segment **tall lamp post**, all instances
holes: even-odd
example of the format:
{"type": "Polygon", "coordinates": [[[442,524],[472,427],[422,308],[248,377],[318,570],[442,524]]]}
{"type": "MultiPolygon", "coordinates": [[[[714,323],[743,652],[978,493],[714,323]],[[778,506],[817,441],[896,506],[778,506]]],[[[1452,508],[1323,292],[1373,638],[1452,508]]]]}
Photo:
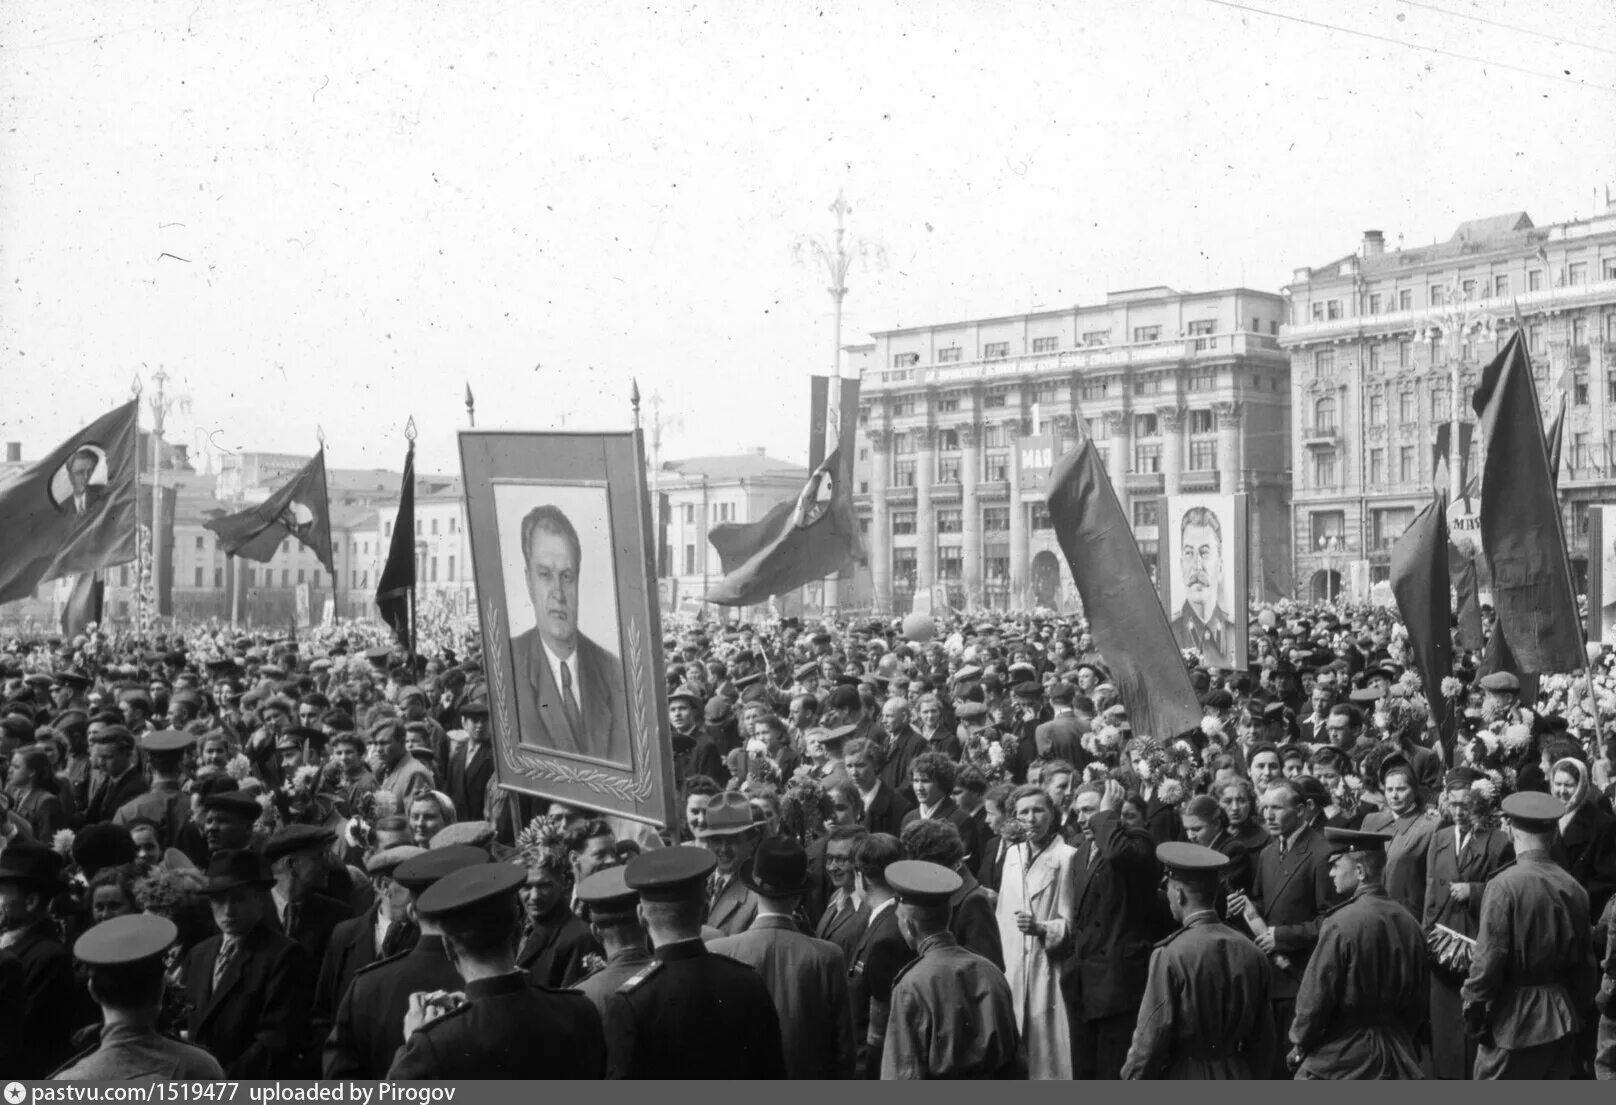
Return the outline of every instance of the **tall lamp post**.
{"type": "Polygon", "coordinates": [[[1345,550],[1344,538],[1339,535],[1326,535],[1318,538],[1318,547],[1325,558],[1326,574],[1326,593],[1327,603],[1334,605],[1337,595],[1335,567],[1337,554],[1345,550]]]}
{"type": "MultiPolygon", "coordinates": [[[[800,262],[809,255],[823,267],[830,281],[828,288],[834,306],[834,344],[827,403],[825,436],[827,457],[836,448],[841,431],[840,387],[842,344],[843,302],[848,291],[846,276],[853,262],[862,258],[866,265],[882,263],[885,249],[876,241],[857,237],[848,238],[845,227],[846,216],[852,211],[841,190],[828,209],[836,216],[834,236],[830,240],[817,236],[804,236],[797,241],[794,249],[800,262]]],[[[826,612],[836,609],[839,599],[838,578],[834,576],[825,579],[823,607],[826,612]]]]}
{"type": "Polygon", "coordinates": [[[1465,358],[1465,345],[1475,331],[1490,331],[1493,327],[1492,316],[1479,311],[1479,305],[1450,283],[1444,290],[1442,306],[1437,318],[1447,357],[1450,389],[1450,416],[1448,462],[1449,505],[1458,503],[1463,495],[1463,454],[1461,448],[1461,429],[1463,421],[1462,386],[1462,371],[1465,358]]]}

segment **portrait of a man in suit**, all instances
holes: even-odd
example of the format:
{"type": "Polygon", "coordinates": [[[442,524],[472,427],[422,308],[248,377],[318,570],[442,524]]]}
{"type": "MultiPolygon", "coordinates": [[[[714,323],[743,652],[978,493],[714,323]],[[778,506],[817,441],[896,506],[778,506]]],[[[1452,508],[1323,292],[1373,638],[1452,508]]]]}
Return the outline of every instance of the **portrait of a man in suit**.
{"type": "Polygon", "coordinates": [[[1207,507],[1195,506],[1185,510],[1180,523],[1180,549],[1184,600],[1171,622],[1174,635],[1181,648],[1198,650],[1207,666],[1226,668],[1231,667],[1231,651],[1235,643],[1235,630],[1221,601],[1225,577],[1223,528],[1217,513],[1207,507]]]}
{"type": "Polygon", "coordinates": [[[60,499],[59,506],[62,511],[75,518],[81,518],[96,513],[105,501],[108,493],[104,482],[96,483],[92,482],[98,468],[102,465],[103,455],[97,448],[85,446],[75,451],[68,459],[64,466],[71,492],[60,499]]]}
{"type": "MultiPolygon", "coordinates": [[[[525,582],[536,625],[512,639],[521,744],[629,766],[630,744],[625,685],[619,656],[583,634],[579,627],[580,597],[589,593],[582,585],[582,552],[578,532],[565,513],[552,503],[535,506],[523,518],[520,529],[525,582]]],[[[597,586],[616,587],[609,566],[592,583],[597,586]]]]}

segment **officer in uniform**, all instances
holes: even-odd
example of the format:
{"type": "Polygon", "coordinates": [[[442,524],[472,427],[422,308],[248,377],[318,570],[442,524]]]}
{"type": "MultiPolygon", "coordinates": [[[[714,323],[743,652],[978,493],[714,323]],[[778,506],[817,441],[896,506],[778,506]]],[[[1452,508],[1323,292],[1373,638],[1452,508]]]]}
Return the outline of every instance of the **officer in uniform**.
{"type": "Polygon", "coordinates": [[[390,1080],[491,1078],[600,1079],[606,1068],[606,1050],[599,1014],[583,994],[539,986],[517,965],[515,947],[524,911],[517,893],[528,877],[525,865],[489,863],[464,867],[438,880],[415,902],[420,917],[441,927],[451,960],[465,981],[464,990],[412,993],[403,1028],[406,1041],[387,1075],[390,1080]]]}
{"type": "Polygon", "coordinates": [[[1130,1049],[1120,1075],[1125,1079],[1242,1080],[1266,1077],[1275,1063],[1278,1040],[1272,1009],[1272,977],[1270,963],[1248,938],[1220,921],[1216,909],[1223,874],[1231,860],[1213,849],[1190,843],[1170,842],[1156,846],[1156,856],[1166,873],[1168,904],[1181,929],[1155,946],[1149,962],[1147,981],[1130,1049]]]}
{"type": "Polygon", "coordinates": [[[177,928],[169,919],[144,913],[113,918],[93,927],[76,940],[72,953],[87,968],[89,993],[102,1009],[103,1018],[98,1045],[83,1051],[51,1077],[56,1080],[126,1081],[220,1079],[225,1075],[219,1063],[204,1049],[160,1034],[156,1028],[165,986],[164,954],[177,938],[177,928]]]}
{"type": "Polygon", "coordinates": [[[639,894],[626,885],[623,867],[619,866],[595,872],[579,883],[576,895],[595,938],[600,942],[607,956],[605,965],[578,983],[576,987],[594,1003],[604,1019],[607,1000],[623,983],[646,967],[652,960],[646,936],[637,916],[639,894]]]}
{"type": "Polygon", "coordinates": [[[1586,890],[1551,858],[1550,848],[1566,805],[1553,795],[1523,791],[1505,797],[1500,808],[1508,822],[1516,859],[1496,873],[1483,890],[1480,921],[1470,973],[1461,990],[1464,1019],[1478,1040],[1474,1079],[1563,1079],[1573,1077],[1580,1062],[1575,1047],[1585,1010],[1591,1010],[1599,978],[1592,948],[1589,901],[1586,890]]]}
{"type": "Polygon", "coordinates": [[[324,1046],[322,1068],[323,1078],[384,1078],[405,1038],[401,1027],[413,993],[459,990],[462,979],[448,957],[442,931],[434,920],[420,915],[419,898],[440,879],[460,869],[492,862],[488,851],[463,844],[425,852],[401,863],[393,872],[393,880],[410,892],[420,934],[413,948],[374,963],[356,972],[338,1007],[335,1022],[324,1046]]]}
{"type": "Polygon", "coordinates": [[[882,1079],[1024,1079],[1013,995],[1002,971],[983,957],[960,946],[950,930],[950,898],[964,883],[958,874],[936,863],[902,860],[888,865],[885,879],[896,897],[897,923],[904,939],[917,954],[899,973],[893,985],[880,1069],[882,1079]]]}
{"type": "Polygon", "coordinates": [[[654,945],[653,960],[620,985],[607,1000],[605,1026],[608,1078],[745,1079],[783,1079],[785,1070],[778,1015],[766,985],[754,969],[708,950],[701,936],[705,881],[716,867],[716,858],[703,848],[678,847],[653,850],[634,858],[624,870],[625,885],[640,895],[639,916],[654,945]]]}
{"type": "Polygon", "coordinates": [[[1393,833],[1324,828],[1325,841],[1333,853],[1331,873],[1336,894],[1351,896],[1322,915],[1318,940],[1301,982],[1290,1032],[1293,1049],[1289,1057],[1298,1079],[1422,1079],[1416,1039],[1428,1022],[1429,986],[1428,948],[1420,923],[1407,908],[1390,898],[1384,884],[1388,845],[1396,838],[1393,833]]]}

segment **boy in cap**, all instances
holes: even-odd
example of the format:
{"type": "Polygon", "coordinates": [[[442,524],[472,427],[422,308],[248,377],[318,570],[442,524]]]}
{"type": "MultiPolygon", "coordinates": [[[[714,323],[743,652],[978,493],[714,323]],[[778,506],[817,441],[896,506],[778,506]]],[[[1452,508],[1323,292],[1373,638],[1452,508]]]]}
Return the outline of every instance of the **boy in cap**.
{"type": "Polygon", "coordinates": [[[1388,895],[1384,882],[1391,832],[1326,828],[1323,835],[1332,852],[1332,877],[1337,895],[1351,896],[1322,915],[1317,942],[1301,982],[1289,1035],[1294,1046],[1289,1059],[1299,1079],[1416,1079],[1422,1077],[1416,1038],[1428,1019],[1429,977],[1426,941],[1419,921],[1403,906],[1388,895]]]}
{"type": "Polygon", "coordinates": [[[51,1076],[55,1080],[134,1081],[152,1080],[224,1079],[224,1071],[216,1059],[202,1048],[160,1034],[156,1028],[166,983],[164,954],[178,937],[175,925],[164,917],[143,913],[113,918],[93,927],[77,940],[72,953],[87,968],[89,996],[101,1007],[102,1021],[98,1043],[51,1076]]]}
{"type": "Polygon", "coordinates": [[[896,899],[896,922],[903,939],[917,954],[899,973],[894,981],[881,1056],[882,1079],[1015,1079],[1024,1077],[1013,996],[1003,973],[988,960],[959,946],[950,930],[950,898],[962,887],[960,876],[939,864],[904,859],[887,865],[885,878],[896,899]]]}
{"type": "Polygon", "coordinates": [[[1166,895],[1173,917],[1183,927],[1155,946],[1150,959],[1145,994],[1122,1075],[1123,1079],[1249,1079],[1267,1077],[1278,1045],[1271,1002],[1271,970],[1265,956],[1245,937],[1218,920],[1216,904],[1229,859],[1210,847],[1170,841],[1156,846],[1156,856],[1166,875],[1166,895]]]}
{"type": "Polygon", "coordinates": [[[757,972],[726,957],[710,953],[701,937],[703,888],[717,864],[712,854],[701,848],[677,847],[654,850],[634,858],[624,870],[625,885],[640,895],[638,914],[654,946],[654,961],[619,986],[608,999],[605,1024],[609,1078],[750,1079],[783,1079],[785,1071],[779,1021],[770,993],[757,972]]]}
{"type": "Polygon", "coordinates": [[[1483,891],[1480,923],[1470,973],[1461,990],[1465,1022],[1478,1039],[1474,1079],[1561,1079],[1574,1077],[1583,1058],[1574,1051],[1585,1010],[1591,1009],[1598,978],[1592,945],[1588,892],[1552,859],[1549,850],[1566,807],[1557,797],[1536,792],[1516,792],[1502,801],[1516,858],[1493,876],[1483,891]]]}
{"type": "Polygon", "coordinates": [[[440,878],[415,902],[420,915],[441,927],[451,961],[465,982],[463,990],[413,993],[402,1029],[406,1040],[386,1076],[391,1080],[477,1078],[600,1078],[606,1069],[606,1049],[599,1016],[593,1005],[577,992],[552,990],[533,983],[516,962],[514,949],[523,911],[517,894],[526,877],[525,867],[507,862],[468,866],[440,878]]]}

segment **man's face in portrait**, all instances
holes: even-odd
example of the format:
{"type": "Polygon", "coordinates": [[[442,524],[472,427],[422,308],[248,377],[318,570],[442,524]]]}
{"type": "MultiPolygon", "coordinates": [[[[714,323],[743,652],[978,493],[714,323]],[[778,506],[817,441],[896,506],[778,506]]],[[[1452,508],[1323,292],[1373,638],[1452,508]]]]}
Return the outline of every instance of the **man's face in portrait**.
{"type": "Polygon", "coordinates": [[[79,453],[70,458],[67,465],[67,471],[75,496],[83,495],[86,491],[98,461],[93,454],[79,453]]]}
{"type": "Polygon", "coordinates": [[[1194,612],[1204,620],[1209,617],[1217,604],[1222,579],[1221,538],[1210,526],[1191,524],[1183,527],[1182,564],[1187,599],[1194,612]]]}
{"type": "Polygon", "coordinates": [[[576,644],[578,601],[578,566],[571,544],[566,537],[538,528],[532,534],[526,573],[528,588],[541,638],[551,649],[564,658],[570,655],[576,644]]]}

